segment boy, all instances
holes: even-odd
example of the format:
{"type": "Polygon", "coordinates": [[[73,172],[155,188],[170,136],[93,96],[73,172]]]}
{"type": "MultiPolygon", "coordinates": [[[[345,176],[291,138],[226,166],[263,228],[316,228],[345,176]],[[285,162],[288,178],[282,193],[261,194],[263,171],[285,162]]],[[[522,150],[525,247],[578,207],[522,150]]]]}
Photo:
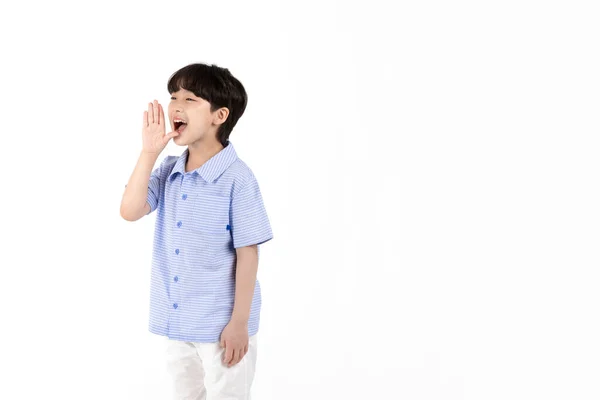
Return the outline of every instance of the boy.
{"type": "Polygon", "coordinates": [[[256,360],[257,335],[261,302],[261,289],[256,278],[259,254],[258,245],[269,241],[273,236],[256,178],[249,167],[237,156],[228,136],[245,110],[247,97],[244,87],[228,70],[215,65],[191,64],[174,73],[168,81],[168,90],[172,97],[167,109],[172,131],[166,135],[163,107],[155,100],[144,113],[142,134],[143,148],[123,195],[120,212],[124,220],[135,221],[157,209],[152,263],[150,297],[149,331],[167,337],[167,368],[173,379],[175,399],[249,399],[256,360]],[[170,139],[187,148],[179,157],[167,156],[153,172],[153,166],[170,139]]]}

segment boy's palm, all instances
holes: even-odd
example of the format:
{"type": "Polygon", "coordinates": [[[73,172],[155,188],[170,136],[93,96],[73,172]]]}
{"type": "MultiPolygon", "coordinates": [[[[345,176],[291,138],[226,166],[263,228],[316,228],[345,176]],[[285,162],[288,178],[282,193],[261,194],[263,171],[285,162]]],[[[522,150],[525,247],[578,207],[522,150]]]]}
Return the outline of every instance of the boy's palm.
{"type": "Polygon", "coordinates": [[[168,135],[165,135],[165,120],[162,107],[155,99],[154,103],[149,103],[148,111],[144,111],[142,132],[143,140],[143,152],[159,154],[166,146],[169,140],[179,134],[177,131],[170,132],[168,135]]]}

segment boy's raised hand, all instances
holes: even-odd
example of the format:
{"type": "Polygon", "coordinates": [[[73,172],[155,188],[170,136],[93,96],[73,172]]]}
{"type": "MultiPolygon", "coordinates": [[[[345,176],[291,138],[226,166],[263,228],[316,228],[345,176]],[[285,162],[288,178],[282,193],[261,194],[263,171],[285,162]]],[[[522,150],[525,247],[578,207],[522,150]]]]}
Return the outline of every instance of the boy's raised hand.
{"type": "Polygon", "coordinates": [[[148,153],[159,154],[166,146],[169,140],[180,134],[176,131],[173,131],[166,135],[164,112],[161,105],[155,99],[154,102],[149,104],[148,111],[144,111],[143,120],[143,127],[142,131],[143,141],[143,151],[148,153]]]}

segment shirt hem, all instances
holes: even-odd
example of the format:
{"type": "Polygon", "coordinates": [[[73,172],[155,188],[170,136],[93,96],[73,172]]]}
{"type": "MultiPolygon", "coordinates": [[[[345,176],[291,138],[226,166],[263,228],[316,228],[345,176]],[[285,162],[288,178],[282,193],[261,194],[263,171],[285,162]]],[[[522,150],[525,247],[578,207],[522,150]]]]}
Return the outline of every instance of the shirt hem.
{"type": "MultiPolygon", "coordinates": [[[[166,328],[161,328],[156,326],[150,325],[148,329],[150,333],[166,337],[172,340],[177,340],[189,342],[204,343],[215,343],[220,341],[220,333],[209,335],[202,335],[196,336],[182,335],[175,333],[169,333],[166,328]]],[[[248,333],[249,336],[252,336],[258,333],[258,327],[253,328],[249,328],[248,333]]]]}

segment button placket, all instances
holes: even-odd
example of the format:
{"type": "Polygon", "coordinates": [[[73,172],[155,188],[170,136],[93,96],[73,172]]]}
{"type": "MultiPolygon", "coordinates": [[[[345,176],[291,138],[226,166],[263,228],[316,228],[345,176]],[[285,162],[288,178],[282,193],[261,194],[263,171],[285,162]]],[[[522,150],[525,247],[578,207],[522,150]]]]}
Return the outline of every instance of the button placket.
{"type": "MultiPolygon", "coordinates": [[[[188,173],[183,173],[181,179],[180,193],[181,193],[180,200],[182,203],[176,208],[181,209],[189,207],[188,190],[189,190],[188,186],[190,182],[188,173]]],[[[179,292],[180,284],[178,284],[179,278],[177,275],[173,275],[173,280],[177,285],[173,288],[173,293],[178,294],[179,292]]],[[[181,228],[183,224],[183,221],[177,218],[177,222],[176,224],[177,228],[181,228]]],[[[174,250],[176,257],[179,257],[182,250],[181,251],[179,247],[174,250]]],[[[172,303],[173,309],[177,309],[179,305],[176,301],[172,303]]],[[[183,263],[183,259],[178,258],[176,261],[178,264],[183,263]]],[[[181,213],[180,215],[186,215],[181,213]]]]}
{"type": "MultiPolygon", "coordinates": [[[[187,190],[188,192],[187,184],[185,183],[189,183],[189,177],[187,173],[183,173],[182,175],[181,186],[181,190],[182,192],[181,197],[182,201],[186,201],[188,197],[187,190]]],[[[183,224],[184,223],[180,220],[179,219],[176,225],[180,229],[183,224]]],[[[179,255],[180,251],[179,247],[178,249],[175,249],[175,255],[179,255]]],[[[182,206],[179,207],[183,207],[183,204],[182,206]]]]}

